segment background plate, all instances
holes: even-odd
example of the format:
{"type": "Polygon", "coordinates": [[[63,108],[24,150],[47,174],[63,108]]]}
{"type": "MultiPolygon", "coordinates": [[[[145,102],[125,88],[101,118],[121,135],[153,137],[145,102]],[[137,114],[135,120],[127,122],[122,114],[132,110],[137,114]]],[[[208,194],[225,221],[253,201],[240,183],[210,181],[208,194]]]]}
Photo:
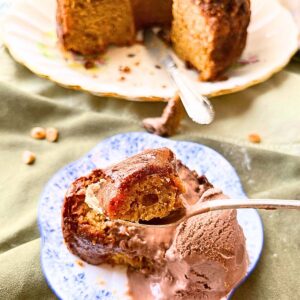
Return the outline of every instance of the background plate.
{"type": "MultiPolygon", "coordinates": [[[[68,251],[63,241],[61,226],[61,209],[65,193],[72,181],[97,167],[104,167],[137,153],[147,148],[156,148],[166,146],[173,150],[176,154],[189,168],[194,169],[200,174],[204,174],[215,186],[220,188],[228,195],[235,198],[245,198],[238,176],[233,168],[220,154],[205,146],[189,142],[173,141],[145,133],[128,133],[114,136],[101,142],[90,152],[77,161],[65,167],[55,174],[46,186],[39,205],[38,219],[42,240],[41,261],[44,274],[49,285],[57,296],[62,299],[98,299],[102,300],[117,299],[130,299],[127,293],[127,286],[126,269],[106,266],[98,267],[82,263],[68,251]]],[[[253,209],[238,210],[238,220],[244,231],[246,238],[246,247],[250,259],[250,263],[246,277],[252,272],[260,256],[263,245],[263,227],[258,213],[253,209]]]]}
{"type": "MultiPolygon", "coordinates": [[[[295,21],[298,28],[299,34],[300,32],[300,1],[296,0],[279,0],[284,6],[288,8],[292,15],[295,21]]],[[[300,33],[298,36],[298,46],[300,50],[300,33]]]]}
{"type": "MultiPolygon", "coordinates": [[[[113,96],[133,100],[164,100],[175,95],[176,89],[172,85],[168,76],[163,69],[156,68],[157,62],[153,60],[143,45],[137,45],[119,48],[113,47],[99,60],[96,67],[91,69],[85,69],[81,60],[76,60],[68,53],[63,54],[57,46],[55,12],[56,1],[50,0],[19,0],[11,11],[3,25],[3,38],[5,44],[14,58],[39,76],[45,77],[66,87],[87,91],[96,95],[105,96],[113,96]],[[120,72],[120,67],[129,66],[131,73],[120,72]]],[[[241,59],[227,73],[229,79],[217,82],[199,82],[197,72],[186,69],[184,63],[176,57],[174,57],[183,73],[194,85],[199,93],[212,96],[234,92],[263,81],[285,66],[297,49],[297,27],[289,12],[275,0],[251,0],[252,17],[250,25],[247,45],[241,59]]]]}

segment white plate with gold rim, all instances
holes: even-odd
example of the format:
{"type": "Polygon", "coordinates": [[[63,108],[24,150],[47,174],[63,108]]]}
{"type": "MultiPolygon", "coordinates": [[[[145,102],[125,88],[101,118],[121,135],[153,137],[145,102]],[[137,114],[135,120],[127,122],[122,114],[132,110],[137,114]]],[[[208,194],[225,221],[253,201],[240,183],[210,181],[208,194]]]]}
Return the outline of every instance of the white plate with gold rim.
{"type": "MultiPolygon", "coordinates": [[[[161,100],[172,97],[176,91],[165,71],[156,67],[156,63],[143,45],[138,44],[130,47],[111,47],[107,53],[97,62],[97,67],[90,69],[86,69],[80,60],[74,60],[72,55],[63,54],[57,45],[55,11],[56,0],[19,0],[13,7],[3,23],[3,37],[4,43],[15,60],[24,65],[33,72],[40,76],[45,77],[63,86],[74,89],[83,90],[99,96],[114,96],[131,100],[161,100]],[[128,66],[132,70],[128,73],[120,72],[120,67],[128,66]]],[[[196,90],[205,95],[214,96],[238,91],[265,80],[285,66],[296,51],[298,46],[298,34],[297,27],[290,13],[276,0],[252,0],[252,14],[248,37],[247,45],[240,60],[226,73],[227,80],[216,82],[200,82],[196,71],[186,69],[185,64],[177,58],[178,64],[183,73],[194,85],[196,90]]]]}

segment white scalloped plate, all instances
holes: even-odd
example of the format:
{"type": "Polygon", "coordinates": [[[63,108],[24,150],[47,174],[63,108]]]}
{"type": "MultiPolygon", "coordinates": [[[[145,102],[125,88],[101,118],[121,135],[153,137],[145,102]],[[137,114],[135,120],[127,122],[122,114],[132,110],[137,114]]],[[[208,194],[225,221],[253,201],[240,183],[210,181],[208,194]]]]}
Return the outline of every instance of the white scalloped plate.
{"type": "MultiPolygon", "coordinates": [[[[295,21],[298,28],[298,31],[300,31],[300,1],[296,0],[279,0],[281,4],[285,6],[291,13],[295,21]]],[[[298,47],[300,50],[300,33],[298,36],[298,47]]]]}
{"type": "MultiPolygon", "coordinates": [[[[61,228],[61,208],[66,190],[75,179],[98,167],[104,167],[128,157],[148,148],[168,147],[174,151],[179,159],[192,169],[196,170],[200,174],[204,174],[216,186],[222,189],[225,193],[234,198],[245,198],[240,181],[235,171],[228,161],[215,151],[205,146],[195,143],[169,140],[145,133],[136,132],[117,135],[103,141],[79,160],[65,167],[56,173],[47,184],[39,204],[38,220],[42,240],[41,255],[42,269],[49,285],[59,299],[69,299],[130,300],[128,293],[128,283],[125,268],[102,266],[93,266],[86,263],[78,263],[78,258],[70,253],[64,243],[61,228]]],[[[246,247],[250,262],[247,273],[244,280],[250,275],[257,263],[263,247],[263,225],[257,212],[253,209],[240,209],[238,213],[238,221],[243,229],[246,239],[246,247]]]]}
{"type": "MultiPolygon", "coordinates": [[[[101,96],[113,96],[133,100],[162,100],[172,97],[176,91],[164,70],[155,68],[156,63],[143,45],[138,45],[120,48],[112,47],[99,61],[96,68],[86,70],[81,61],[75,61],[70,54],[63,54],[57,45],[56,33],[55,10],[56,0],[19,0],[13,8],[4,23],[3,34],[4,42],[14,59],[24,65],[39,76],[45,77],[63,86],[74,89],[83,90],[101,96]],[[132,72],[125,74],[119,71],[119,66],[129,66],[132,72]],[[128,57],[132,53],[135,57],[128,57]],[[126,80],[121,80],[122,76],[126,80]]],[[[289,12],[275,0],[252,0],[252,17],[249,32],[247,45],[241,59],[227,72],[228,80],[210,83],[199,81],[197,72],[186,69],[184,63],[177,58],[178,65],[187,78],[194,83],[195,88],[199,93],[212,96],[229,93],[244,89],[265,80],[285,66],[297,49],[297,28],[289,12]]]]}

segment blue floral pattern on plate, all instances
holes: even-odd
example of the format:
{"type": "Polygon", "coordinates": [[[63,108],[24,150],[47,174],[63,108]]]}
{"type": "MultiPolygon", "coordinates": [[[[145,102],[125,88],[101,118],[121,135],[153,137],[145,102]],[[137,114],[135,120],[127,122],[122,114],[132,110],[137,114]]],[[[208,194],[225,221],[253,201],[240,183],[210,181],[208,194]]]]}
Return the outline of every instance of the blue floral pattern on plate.
{"type": "MultiPolygon", "coordinates": [[[[168,147],[174,151],[178,157],[190,168],[207,177],[215,186],[221,188],[229,197],[246,198],[239,179],[235,171],[228,161],[215,151],[205,146],[190,142],[174,141],[145,133],[134,132],[114,136],[103,141],[79,160],[68,165],[55,174],[46,186],[39,205],[38,220],[42,240],[41,261],[44,274],[49,285],[57,296],[62,299],[97,299],[101,300],[124,299],[130,299],[127,292],[126,268],[111,268],[107,266],[101,267],[78,263],[78,259],[69,252],[64,244],[61,229],[61,209],[65,193],[72,181],[98,167],[104,167],[128,157],[148,148],[168,147]]],[[[238,220],[244,231],[250,263],[247,276],[251,273],[259,259],[263,245],[263,228],[261,220],[256,210],[251,209],[238,210],[238,220]]]]}

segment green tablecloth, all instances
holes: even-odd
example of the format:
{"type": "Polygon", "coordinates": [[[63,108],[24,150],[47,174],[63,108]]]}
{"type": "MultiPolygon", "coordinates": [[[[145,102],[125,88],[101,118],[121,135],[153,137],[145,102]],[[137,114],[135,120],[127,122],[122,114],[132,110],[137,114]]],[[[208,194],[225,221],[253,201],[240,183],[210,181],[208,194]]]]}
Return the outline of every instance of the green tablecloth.
{"type": "MultiPolygon", "coordinates": [[[[114,99],[102,99],[83,93],[64,89],[51,82],[37,77],[23,67],[15,63],[2,47],[0,51],[0,205],[0,299],[53,299],[54,296],[48,287],[41,272],[39,255],[40,249],[40,240],[37,225],[37,205],[44,186],[54,173],[66,164],[79,158],[104,138],[122,132],[143,130],[140,125],[143,117],[158,116],[165,105],[161,103],[137,103],[114,99]],[[60,139],[58,143],[50,143],[33,140],[28,133],[33,126],[54,126],[60,130],[60,139]],[[34,151],[37,155],[37,162],[32,166],[23,165],[20,154],[26,149],[34,151]]],[[[212,99],[216,112],[216,120],[211,126],[200,126],[193,123],[186,116],[181,130],[173,139],[199,142],[215,149],[226,157],[235,167],[249,197],[276,197],[300,199],[300,64],[294,63],[268,81],[245,91],[212,99]],[[263,141],[257,146],[246,141],[248,134],[254,132],[259,133],[263,141]]],[[[265,226],[265,243],[262,257],[254,273],[236,292],[233,299],[263,300],[268,299],[300,299],[300,213],[295,211],[262,211],[261,215],[265,226]]]]}

